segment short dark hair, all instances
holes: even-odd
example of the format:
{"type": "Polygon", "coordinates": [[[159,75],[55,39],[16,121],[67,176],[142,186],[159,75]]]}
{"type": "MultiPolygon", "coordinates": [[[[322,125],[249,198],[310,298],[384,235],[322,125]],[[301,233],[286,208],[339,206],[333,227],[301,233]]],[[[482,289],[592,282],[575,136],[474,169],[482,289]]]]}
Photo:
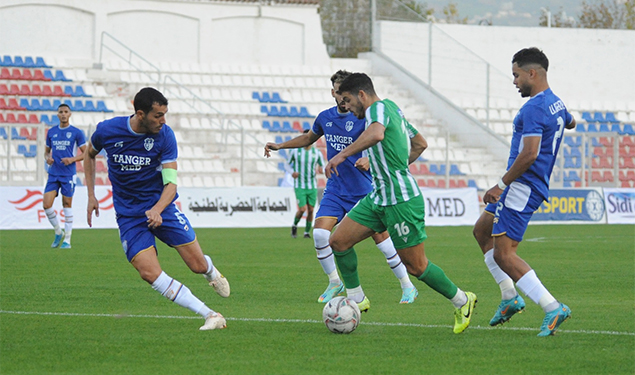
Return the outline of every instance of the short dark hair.
{"type": "Polygon", "coordinates": [[[535,47],[526,48],[519,51],[514,55],[512,60],[512,64],[516,63],[519,68],[523,68],[526,64],[538,64],[547,71],[548,69],[549,63],[548,59],[542,50],[535,47]]]}
{"type": "Polygon", "coordinates": [[[352,74],[352,73],[345,70],[339,70],[331,76],[330,80],[333,86],[336,83],[340,83],[345,79],[352,74]]]}
{"type": "Polygon", "coordinates": [[[369,76],[363,73],[352,73],[340,83],[338,94],[345,92],[349,92],[353,94],[357,95],[360,90],[366,93],[371,95],[375,95],[374,87],[372,81],[369,76]]]}
{"type": "Polygon", "coordinates": [[[68,104],[64,103],[62,103],[58,106],[57,110],[58,110],[62,107],[67,107],[70,111],[71,109],[71,108],[68,104]]]}
{"type": "Polygon", "coordinates": [[[142,110],[146,114],[150,112],[154,103],[161,105],[167,105],[168,101],[161,92],[151,87],[145,87],[138,92],[135,96],[133,102],[134,107],[135,111],[142,110]]]}

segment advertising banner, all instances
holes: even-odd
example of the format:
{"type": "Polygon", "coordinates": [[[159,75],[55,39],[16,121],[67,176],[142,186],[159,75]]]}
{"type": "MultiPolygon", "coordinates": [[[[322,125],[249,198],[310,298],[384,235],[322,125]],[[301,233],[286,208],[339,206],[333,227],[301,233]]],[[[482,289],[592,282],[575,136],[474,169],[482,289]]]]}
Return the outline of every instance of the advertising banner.
{"type": "Polygon", "coordinates": [[[635,189],[631,188],[604,188],[604,202],[606,207],[608,222],[610,224],[635,224],[635,189]]]}
{"type": "Polygon", "coordinates": [[[424,198],[426,213],[426,226],[449,226],[474,225],[480,214],[479,203],[476,188],[447,189],[435,189],[421,188],[424,198]]]}
{"type": "Polygon", "coordinates": [[[550,196],[548,201],[542,203],[539,209],[535,211],[531,219],[532,222],[540,221],[602,223],[606,223],[606,213],[603,196],[600,189],[589,188],[587,189],[554,189],[549,191],[550,196]]]}

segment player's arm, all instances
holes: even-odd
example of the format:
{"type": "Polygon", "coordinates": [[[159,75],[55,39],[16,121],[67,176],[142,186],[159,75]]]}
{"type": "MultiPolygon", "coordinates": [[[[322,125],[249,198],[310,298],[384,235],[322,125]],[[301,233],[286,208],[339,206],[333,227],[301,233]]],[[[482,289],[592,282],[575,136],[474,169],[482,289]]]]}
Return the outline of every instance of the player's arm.
{"type": "Polygon", "coordinates": [[[46,162],[48,165],[52,165],[54,161],[51,154],[51,148],[47,146],[46,145],[44,155],[46,162]]]}
{"type": "Polygon", "coordinates": [[[314,143],[321,137],[316,134],[311,130],[308,132],[300,135],[290,140],[281,143],[277,143],[269,142],[265,145],[264,150],[264,157],[270,157],[270,151],[276,151],[282,149],[287,149],[300,148],[305,147],[314,143]]]}
{"type": "Polygon", "coordinates": [[[174,200],[177,190],[177,182],[176,177],[177,163],[175,161],[162,164],[162,174],[164,186],[162,193],[159,199],[151,209],[145,212],[147,218],[148,226],[152,228],[156,228],[162,224],[162,219],[161,214],[166,207],[174,200]]]}
{"type": "Polygon", "coordinates": [[[98,153],[98,151],[94,149],[91,142],[88,142],[83,155],[85,155],[84,160],[85,183],[86,185],[88,197],[87,214],[87,219],[89,227],[92,227],[92,214],[94,210],[96,216],[99,217],[99,203],[95,196],[94,185],[95,187],[95,167],[96,163],[95,159],[98,153]]]}
{"type": "Polygon", "coordinates": [[[73,157],[64,158],[63,157],[61,161],[65,164],[63,165],[68,165],[84,160],[84,153],[86,149],[86,145],[83,145],[78,148],[82,151],[73,157]]]}
{"type": "Polygon", "coordinates": [[[572,119],[570,123],[566,125],[565,126],[566,129],[575,129],[575,128],[577,124],[575,119],[572,115],[572,119]]]}
{"type": "Polygon", "coordinates": [[[410,151],[408,164],[410,164],[417,160],[417,159],[424,151],[428,146],[427,142],[423,136],[419,133],[416,133],[410,140],[411,147],[410,151]]]}
{"type": "Polygon", "coordinates": [[[525,136],[523,139],[523,148],[514,162],[507,172],[502,176],[499,183],[487,191],[483,198],[484,203],[496,203],[506,187],[528,170],[537,158],[540,148],[541,136],[525,136]]]}
{"type": "Polygon", "coordinates": [[[337,166],[343,162],[350,156],[357,154],[375,145],[384,139],[385,126],[378,122],[372,122],[365,131],[361,133],[357,140],[345,148],[333,157],[329,161],[325,169],[325,174],[328,179],[332,173],[339,175],[337,171],[337,166]]]}

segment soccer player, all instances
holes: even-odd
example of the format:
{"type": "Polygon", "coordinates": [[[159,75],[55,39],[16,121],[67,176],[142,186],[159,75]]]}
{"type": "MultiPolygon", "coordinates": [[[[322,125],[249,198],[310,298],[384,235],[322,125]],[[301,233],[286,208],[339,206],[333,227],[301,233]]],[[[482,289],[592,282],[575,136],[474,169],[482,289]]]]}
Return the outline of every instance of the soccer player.
{"type": "Polygon", "coordinates": [[[71,110],[67,104],[60,104],[56,112],[61,124],[50,129],[46,137],[45,158],[48,165],[48,178],[43,197],[43,207],[48,219],[55,231],[55,237],[51,247],[55,248],[59,246],[65,249],[71,249],[71,238],[73,223],[73,217],[72,202],[75,189],[74,178],[76,174],[76,162],[83,160],[86,147],[86,140],[83,132],[70,124],[71,110]],[[65,224],[63,229],[61,229],[56,212],[51,206],[61,190],[65,224]],[[81,150],[82,154],[76,155],[77,147],[81,150]]]}
{"type": "Polygon", "coordinates": [[[552,92],[547,81],[548,59],[542,51],[535,47],[520,50],[513,56],[512,67],[513,81],[522,97],[531,97],[521,108],[514,119],[514,128],[507,170],[497,185],[488,190],[482,199],[489,204],[476,223],[473,232],[484,254],[487,267],[501,289],[502,301],[490,322],[491,326],[502,324],[524,309],[526,303],[517,292],[514,284],[534,302],[540,305],[546,314],[540,329],[539,337],[552,335],[571,314],[569,307],[557,301],[542,284],[535,272],[517,253],[517,248],[522,239],[533,212],[538,209],[543,201],[548,199],[550,177],[561,142],[564,128],[573,129],[577,123],[558,97],[552,92]]]}
{"type": "Polygon", "coordinates": [[[230,293],[229,283],[217,269],[208,255],[204,255],[189,220],[178,208],[175,202],[177,198],[177,145],[174,133],[165,122],[165,116],[168,110],[168,101],[161,93],[153,88],[147,87],[140,90],[134,97],[134,115],[117,117],[101,122],[97,127],[88,144],[85,161],[86,184],[88,192],[87,220],[92,227],[92,212],[99,216],[99,205],[94,193],[95,158],[102,149],[108,154],[108,171],[113,190],[113,201],[116,212],[121,242],[128,260],[139,273],[140,277],[151,285],[153,289],[172,301],[204,317],[205,321],[201,331],[226,328],[226,320],[221,314],[211,309],[190,292],[189,288],[163,272],[158,260],[155,237],[175,249],[193,272],[203,275],[219,295],[227,298],[230,293]]]}
{"type": "Polygon", "coordinates": [[[325,169],[327,178],[341,174],[340,168],[348,157],[364,150],[368,150],[373,183],[373,189],[349,211],[331,236],[330,243],[349,298],[362,305],[369,304],[361,286],[357,269],[357,257],[353,246],[376,232],[388,231],[399,254],[409,273],[425,283],[451,301],[455,308],[455,318],[454,333],[461,333],[469,326],[477,299],[474,293],[461,291],[446,275],[443,270],[428,260],[424,250],[424,241],[427,237],[425,230],[425,210],[423,196],[415,180],[408,170],[408,164],[417,158],[420,153],[413,153],[409,145],[407,123],[402,112],[395,103],[387,99],[382,100],[377,96],[371,79],[365,73],[353,73],[340,84],[338,92],[344,103],[344,107],[360,119],[366,119],[366,129],[353,143],[331,158],[325,169]]]}
{"type": "MultiPolygon", "coordinates": [[[[307,214],[304,234],[304,238],[311,238],[310,233],[313,220],[313,210],[317,200],[317,187],[316,172],[323,173],[322,169],[325,164],[322,153],[310,144],[304,147],[293,149],[290,153],[287,161],[289,165],[293,170],[292,175],[294,179],[294,186],[296,199],[298,207],[292,228],[291,235],[293,238],[297,238],[297,225],[306,211],[307,214]]],[[[308,133],[309,129],[305,129],[304,133],[308,133]]]]}
{"type": "MultiPolygon", "coordinates": [[[[313,233],[317,257],[325,273],[329,279],[329,285],[322,295],[318,298],[318,302],[325,303],[344,291],[344,285],[339,277],[329,240],[332,230],[352,207],[372,189],[371,177],[367,158],[361,152],[350,156],[341,166],[342,175],[329,178],[318,211],[313,233]]],[[[365,128],[364,121],[359,119],[345,108],[337,91],[341,82],[352,73],[340,70],[330,77],[332,86],[331,93],[336,102],[335,106],[321,112],[317,117],[310,131],[289,141],[280,144],[268,143],[265,147],[265,156],[269,157],[271,150],[299,147],[314,143],[323,135],[326,140],[328,160],[358,138],[365,128]]],[[[373,239],[386,258],[388,264],[401,284],[402,291],[401,304],[412,303],[418,295],[418,291],[410,280],[406,269],[398,255],[386,230],[372,234],[373,239]]],[[[418,156],[427,146],[425,139],[412,128],[411,139],[412,150],[418,156]]],[[[365,311],[368,307],[362,304],[361,309],[365,311]]]]}

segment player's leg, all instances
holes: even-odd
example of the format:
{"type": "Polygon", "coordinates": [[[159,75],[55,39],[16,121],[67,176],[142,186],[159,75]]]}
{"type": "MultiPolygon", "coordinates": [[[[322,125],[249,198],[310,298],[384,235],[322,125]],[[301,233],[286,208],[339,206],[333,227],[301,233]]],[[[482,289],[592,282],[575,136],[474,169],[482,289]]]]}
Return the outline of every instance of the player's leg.
{"type": "Polygon", "coordinates": [[[223,316],[209,308],[200,300],[183,284],[167,275],[161,268],[158,261],[154,235],[148,228],[144,217],[137,218],[119,217],[118,222],[120,237],[128,260],[139,273],[140,277],[151,285],[153,289],[170,300],[200,315],[206,319],[206,324],[200,329],[215,329],[224,328],[226,324],[223,316]]]}
{"type": "Polygon", "coordinates": [[[571,311],[567,306],[557,301],[538,278],[535,272],[517,253],[517,248],[523,237],[532,214],[542,204],[542,198],[534,194],[528,189],[520,189],[512,185],[513,189],[506,190],[507,196],[503,195],[500,200],[511,198],[507,204],[498,203],[493,229],[494,243],[494,259],[501,269],[515,281],[518,288],[535,303],[540,305],[545,313],[545,315],[539,336],[548,336],[554,333],[561,323],[570,317],[571,311]]]}
{"type": "Polygon", "coordinates": [[[63,231],[60,227],[56,212],[52,207],[55,199],[58,193],[59,185],[56,181],[51,181],[50,178],[45,187],[43,198],[43,208],[46,215],[49,221],[53,227],[55,231],[55,237],[51,247],[58,247],[63,239],[63,231]]]}
{"type": "Polygon", "coordinates": [[[65,235],[61,248],[71,249],[71,237],[73,225],[73,217],[72,202],[75,189],[75,185],[72,178],[67,181],[61,184],[62,203],[63,207],[65,226],[64,231],[65,235]]]}
{"type": "Polygon", "coordinates": [[[296,188],[295,191],[296,200],[298,208],[295,215],[293,224],[291,229],[291,236],[296,239],[297,235],[297,225],[306,211],[307,199],[305,189],[296,188]]]}
{"type": "Polygon", "coordinates": [[[305,229],[303,236],[305,238],[311,238],[310,233],[312,227],[313,221],[314,206],[310,204],[307,204],[306,218],[306,222],[305,229]]]}
{"type": "Polygon", "coordinates": [[[344,291],[344,285],[341,281],[337,270],[333,253],[329,243],[329,240],[332,228],[337,224],[337,218],[330,216],[321,216],[328,206],[321,205],[317,215],[313,232],[313,237],[317,258],[324,272],[329,277],[329,284],[324,292],[318,297],[318,302],[323,303],[327,302],[344,291]]]}
{"type": "Polygon", "coordinates": [[[476,295],[470,292],[464,292],[452,282],[441,268],[429,261],[425,253],[424,241],[427,237],[425,229],[425,204],[421,195],[397,205],[386,207],[384,213],[384,219],[385,225],[394,243],[400,257],[408,272],[448,299],[455,306],[455,320],[454,333],[461,333],[469,326],[476,301],[476,295]]]}
{"type": "Polygon", "coordinates": [[[392,270],[395,276],[400,282],[402,290],[402,296],[400,302],[402,304],[413,303],[418,296],[418,292],[416,288],[409,278],[405,265],[403,264],[387,231],[376,233],[372,235],[374,242],[375,240],[376,245],[384,255],[388,264],[392,270]]]}
{"type": "Polygon", "coordinates": [[[494,258],[494,240],[492,236],[493,223],[496,206],[495,204],[489,204],[476,222],[473,229],[473,234],[481,249],[484,255],[484,261],[489,271],[499,286],[501,293],[501,302],[494,316],[490,321],[490,325],[494,326],[506,322],[515,314],[522,311],[525,305],[524,300],[518,295],[512,279],[499,267],[494,258]]]}
{"type": "Polygon", "coordinates": [[[330,238],[330,245],[333,249],[337,265],[347,290],[347,296],[358,304],[360,310],[367,311],[370,304],[362,289],[357,269],[357,256],[353,247],[354,245],[367,238],[376,232],[382,232],[386,230],[374,209],[372,201],[366,196],[344,217],[330,238]]]}

